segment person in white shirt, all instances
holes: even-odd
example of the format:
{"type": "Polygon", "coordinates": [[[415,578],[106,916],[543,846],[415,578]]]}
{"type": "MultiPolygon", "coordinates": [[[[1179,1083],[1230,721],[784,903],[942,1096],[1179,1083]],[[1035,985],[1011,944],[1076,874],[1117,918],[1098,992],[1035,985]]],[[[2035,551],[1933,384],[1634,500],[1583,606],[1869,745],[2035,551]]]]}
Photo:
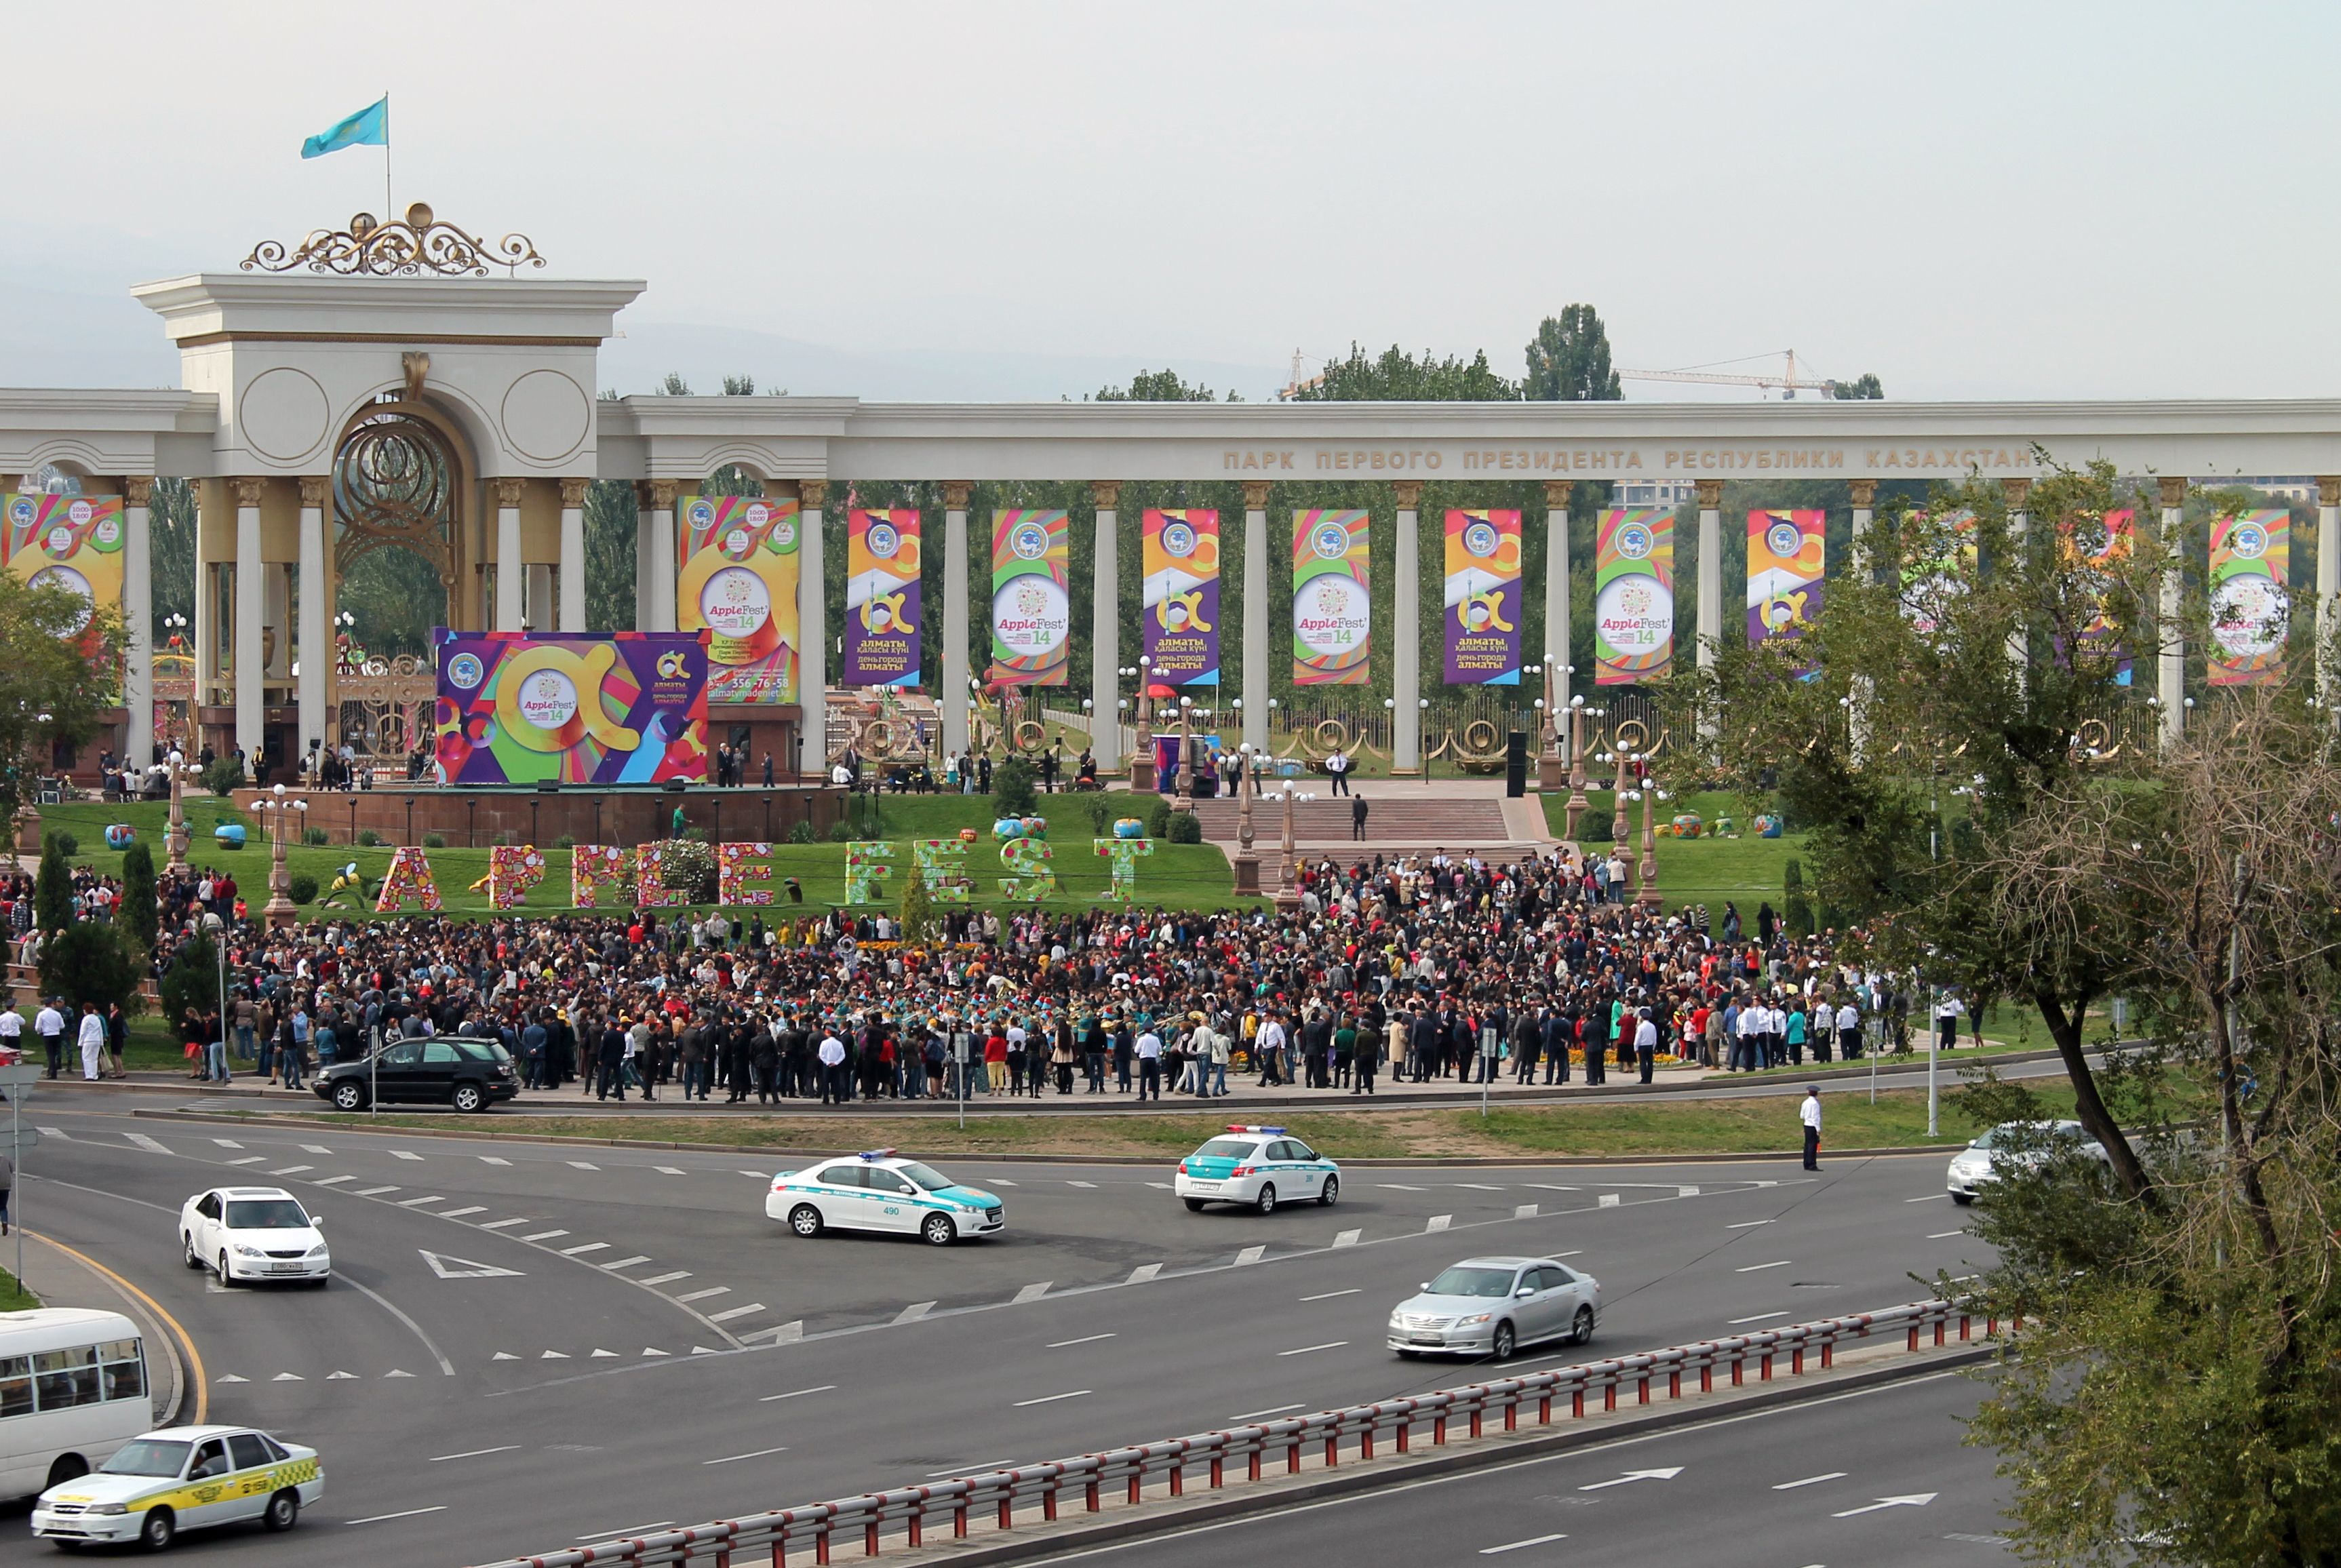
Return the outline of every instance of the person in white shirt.
{"type": "Polygon", "coordinates": [[[1639,1064],[1640,1082],[1646,1084],[1652,1083],[1658,1045],[1658,1030],[1648,1008],[1641,1011],[1635,1035],[1635,1044],[1639,1064]]]}
{"type": "Polygon", "coordinates": [[[101,1059],[105,1043],[105,1024],[94,1001],[85,1001],[79,1024],[77,1041],[80,1050],[85,1081],[97,1081],[101,1075],[101,1059]]]}
{"type": "Polygon", "coordinates": [[[1860,1017],[1852,999],[1849,995],[1835,1013],[1835,1023],[1838,1037],[1840,1058],[1847,1061],[1855,1060],[1860,1054],[1860,1017]]]}
{"type": "Polygon", "coordinates": [[[1286,1032],[1277,1014],[1271,1014],[1262,1022],[1256,1037],[1255,1045],[1261,1074],[1257,1086],[1265,1088],[1273,1083],[1280,1085],[1283,1082],[1282,1069],[1286,1032]]]}
{"type": "Polygon", "coordinates": [[[1161,1099],[1161,1060],[1163,1045],[1160,1036],[1149,1024],[1139,1034],[1134,1046],[1140,1068],[1139,1098],[1142,1101],[1151,1096],[1158,1102],[1161,1099]]]}
{"type": "Polygon", "coordinates": [[[0,1051],[21,1056],[25,1020],[13,1001],[0,1002],[0,1051]]]}
{"type": "Polygon", "coordinates": [[[1803,1130],[1804,1170],[1818,1171],[1818,1157],[1819,1149],[1822,1115],[1818,1086],[1808,1085],[1807,1095],[1800,1107],[1800,1117],[1803,1130]]]}
{"type": "Polygon", "coordinates": [[[35,1016],[35,1030],[40,1040],[45,1057],[45,1077],[54,1080],[59,1076],[62,1066],[62,1043],[66,1024],[64,1017],[54,1005],[45,1005],[35,1016]]]}

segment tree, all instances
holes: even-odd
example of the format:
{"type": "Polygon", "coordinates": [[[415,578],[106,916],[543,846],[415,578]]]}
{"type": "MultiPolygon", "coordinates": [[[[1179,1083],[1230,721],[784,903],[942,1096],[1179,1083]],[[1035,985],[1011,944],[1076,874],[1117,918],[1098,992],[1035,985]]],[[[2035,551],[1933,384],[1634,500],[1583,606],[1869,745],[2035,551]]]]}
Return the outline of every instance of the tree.
{"type": "Polygon", "coordinates": [[[1531,401],[1610,401],[1622,399],[1620,378],[1611,368],[1610,351],[1605,327],[1597,311],[1589,305],[1571,304],[1557,317],[1546,317],[1526,349],[1527,371],[1521,394],[1531,401]]]}
{"type": "Polygon", "coordinates": [[[665,375],[657,389],[658,395],[688,396],[692,395],[692,389],[687,381],[681,374],[671,371],[665,375]]]}
{"type": "Polygon", "coordinates": [[[586,567],[587,627],[596,630],[635,630],[638,508],[633,484],[622,481],[597,481],[588,488],[584,510],[586,567]]]}
{"type": "Polygon", "coordinates": [[[124,853],[119,920],[124,929],[135,943],[140,953],[150,955],[155,949],[160,915],[155,873],[150,848],[144,840],[134,840],[124,853]]]}
{"type": "Polygon", "coordinates": [[[914,862],[903,884],[898,916],[901,941],[915,944],[925,939],[933,923],[932,902],[926,884],[924,868],[914,862]]]}
{"type": "Polygon", "coordinates": [[[1318,383],[1296,392],[1294,401],[1518,401],[1521,395],[1519,385],[1493,372],[1482,349],[1467,361],[1454,355],[1437,359],[1428,349],[1420,355],[1409,355],[1395,345],[1370,359],[1354,341],[1347,359],[1328,362],[1318,383]]]}
{"type": "Polygon", "coordinates": [[[158,650],[168,648],[167,618],[174,614],[185,617],[191,626],[195,614],[194,591],[199,575],[196,556],[196,495],[194,482],[174,478],[156,478],[150,495],[149,516],[153,623],[149,630],[150,646],[158,650]]]}
{"type": "Polygon", "coordinates": [[[726,375],[722,378],[722,393],[728,396],[741,396],[752,395],[756,390],[753,375],[726,375]]]}
{"type": "Polygon", "coordinates": [[[134,1016],[144,1004],[138,988],[144,966],[127,934],[118,926],[109,922],[82,921],[68,924],[45,943],[41,950],[40,980],[45,994],[66,998],[69,1010],[77,1011],[84,1002],[95,1002],[101,1011],[116,1003],[134,1016]]]}
{"type": "Polygon", "coordinates": [[[35,884],[35,925],[41,932],[53,934],[75,923],[70,873],[60,835],[54,832],[44,833],[42,851],[35,884]]]}
{"type": "Polygon", "coordinates": [[[1189,384],[1175,371],[1167,368],[1160,371],[1142,370],[1134,375],[1129,388],[1102,387],[1094,395],[1094,401],[1179,402],[1212,402],[1215,396],[1211,389],[1200,384],[1189,384]]]}
{"type": "Polygon", "coordinates": [[[200,931],[179,945],[158,984],[165,1020],[175,1029],[189,1014],[198,1016],[219,1004],[219,953],[210,934],[200,931]]]}
{"type": "Polygon", "coordinates": [[[98,731],[99,715],[117,704],[125,640],[124,620],[116,608],[97,607],[70,588],[48,583],[36,586],[12,572],[0,572],[0,823],[13,823],[33,774],[49,771],[55,744],[83,745],[98,731]]]}
{"type": "Polygon", "coordinates": [[[1839,400],[1882,400],[1885,395],[1878,377],[1874,373],[1866,373],[1853,381],[1831,383],[1829,388],[1830,396],[1839,400]]]}

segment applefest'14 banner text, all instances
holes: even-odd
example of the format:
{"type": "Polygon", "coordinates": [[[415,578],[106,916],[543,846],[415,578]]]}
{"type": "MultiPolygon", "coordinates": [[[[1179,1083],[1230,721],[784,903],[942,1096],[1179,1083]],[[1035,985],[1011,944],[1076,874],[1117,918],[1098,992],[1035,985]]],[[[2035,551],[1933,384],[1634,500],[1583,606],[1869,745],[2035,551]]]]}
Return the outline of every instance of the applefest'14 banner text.
{"type": "Polygon", "coordinates": [[[706,634],[621,632],[562,634],[456,632],[433,629],[436,674],[435,756],[439,784],[564,783],[609,784],[706,780],[706,729],[710,672],[706,634]]]}
{"type": "Polygon", "coordinates": [[[1819,510],[1752,510],[1748,515],[1747,600],[1747,638],[1751,644],[1769,640],[1799,638],[1818,619],[1823,590],[1826,513],[1819,510]]]}
{"type": "Polygon", "coordinates": [[[1455,509],[1445,514],[1445,682],[1449,684],[1518,684],[1520,672],[1521,575],[1520,514],[1517,511],[1455,509]]]}
{"type": "Polygon", "coordinates": [[[123,596],[125,526],[123,498],[116,496],[72,496],[19,493],[8,498],[5,529],[0,529],[0,564],[18,577],[33,584],[68,588],[85,604],[72,630],[78,635],[90,626],[95,609],[120,610],[123,596]]]}
{"type": "Polygon", "coordinates": [[[1066,685],[1070,662],[1069,517],[1066,510],[1003,509],[994,513],[993,547],[992,654],[989,680],[1002,684],[1066,685]]]}
{"type": "Polygon", "coordinates": [[[679,633],[710,632],[708,695],[714,702],[779,705],[797,703],[800,634],[798,610],[800,504],[797,500],[693,494],[679,498],[677,625],[679,633]]]}
{"type": "Polygon", "coordinates": [[[1369,673],[1371,611],[1369,581],[1368,513],[1363,510],[1309,509],[1293,514],[1293,684],[1365,685],[1369,673]]]}
{"type": "Polygon", "coordinates": [[[1153,662],[1148,670],[1157,686],[1217,686],[1220,683],[1220,514],[1205,506],[1161,508],[1149,506],[1145,512],[1139,546],[1140,598],[1144,618],[1143,653],[1153,662]]]}
{"type": "Polygon", "coordinates": [[[1659,508],[1609,508],[1602,513],[1598,530],[1595,604],[1596,684],[1629,684],[1662,679],[1669,671],[1673,649],[1675,613],[1672,510],[1659,508]]]}
{"type": "Polygon", "coordinates": [[[2247,511],[2214,520],[2209,549],[2211,637],[2216,647],[2208,660],[2207,680],[2211,685],[2265,684],[2281,680],[2284,672],[2283,656],[2290,627],[2290,602],[2287,591],[2290,514],[2286,509],[2247,511]]]}
{"type": "Polygon", "coordinates": [[[914,507],[874,512],[853,508],[848,514],[846,608],[842,684],[916,688],[921,683],[921,512],[914,507]]]}

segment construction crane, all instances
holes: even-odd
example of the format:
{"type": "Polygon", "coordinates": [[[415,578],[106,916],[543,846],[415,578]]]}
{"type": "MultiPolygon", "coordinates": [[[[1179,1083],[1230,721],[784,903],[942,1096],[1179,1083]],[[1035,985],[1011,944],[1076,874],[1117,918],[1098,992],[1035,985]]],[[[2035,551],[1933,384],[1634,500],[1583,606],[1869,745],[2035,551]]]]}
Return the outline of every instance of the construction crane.
{"type": "MultiPolygon", "coordinates": [[[[1793,399],[1799,389],[1833,393],[1837,384],[1834,380],[1803,378],[1798,376],[1796,354],[1791,349],[1782,351],[1786,363],[1785,374],[1778,375],[1724,374],[1698,367],[1678,370],[1651,371],[1621,369],[1615,373],[1621,378],[1651,381],[1755,386],[1767,391],[1778,386],[1787,399],[1793,399]]],[[[1747,358],[1763,358],[1770,355],[1751,355],[1747,358]]],[[[1742,361],[1725,361],[1718,364],[1731,364],[1742,361]]]]}
{"type": "Polygon", "coordinates": [[[1304,380],[1301,375],[1307,357],[1302,350],[1296,348],[1291,356],[1290,378],[1288,385],[1275,394],[1280,401],[1294,400],[1302,391],[1313,389],[1322,385],[1325,378],[1323,374],[1304,380]]]}

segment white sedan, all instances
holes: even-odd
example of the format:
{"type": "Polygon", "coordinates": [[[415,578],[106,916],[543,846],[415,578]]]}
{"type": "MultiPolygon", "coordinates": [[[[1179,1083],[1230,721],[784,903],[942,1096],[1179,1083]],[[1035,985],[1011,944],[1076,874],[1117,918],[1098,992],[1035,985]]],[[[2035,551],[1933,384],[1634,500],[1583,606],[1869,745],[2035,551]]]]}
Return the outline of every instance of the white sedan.
{"type": "Polygon", "coordinates": [[[168,1547],[180,1531],[258,1520],[270,1531],[286,1531],[296,1523],[301,1510],[323,1498],[324,1476],[316,1450],[283,1443],[265,1433],[242,1426],[176,1427],[147,1433],[127,1443],[95,1472],[59,1483],[40,1493],[30,1516],[34,1533],[70,1551],[85,1543],[135,1542],[150,1551],[168,1547]]]}
{"type": "Polygon", "coordinates": [[[236,1187],[213,1189],[187,1200],[178,1221],[184,1263],[191,1269],[213,1268],[224,1284],[272,1280],[325,1283],[331,1273],[331,1256],[322,1233],[322,1217],[311,1214],[293,1194],[280,1188],[236,1187]]]}
{"type": "Polygon", "coordinates": [[[987,1191],[960,1185],[921,1162],[897,1157],[895,1150],[882,1148],[775,1175],[766,1199],[767,1217],[784,1223],[799,1236],[812,1238],[831,1228],[914,1233],[931,1245],[943,1246],[963,1238],[996,1234],[1005,1227],[1001,1200],[987,1191]]]}
{"type": "Polygon", "coordinates": [[[2001,1124],[1979,1134],[1950,1162],[1947,1176],[1948,1191],[1957,1204],[1970,1204],[1980,1191],[2012,1169],[2035,1169],[2057,1154],[2075,1151],[2111,1169],[2111,1158],[2101,1144],[2087,1135],[2078,1121],[2067,1121],[2001,1124]]]}

